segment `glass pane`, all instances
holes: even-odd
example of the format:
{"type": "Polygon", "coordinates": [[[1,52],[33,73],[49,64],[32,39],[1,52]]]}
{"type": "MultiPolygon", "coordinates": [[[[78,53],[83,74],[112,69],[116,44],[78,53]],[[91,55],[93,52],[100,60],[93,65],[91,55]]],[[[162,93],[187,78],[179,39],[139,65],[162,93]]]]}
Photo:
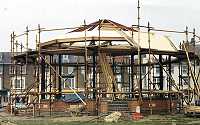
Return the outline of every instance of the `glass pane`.
{"type": "Polygon", "coordinates": [[[116,75],[116,82],[121,82],[121,75],[116,75]]]}
{"type": "Polygon", "coordinates": [[[20,80],[16,79],[15,80],[15,88],[20,88],[20,80]]]}
{"type": "Polygon", "coordinates": [[[68,55],[63,55],[62,58],[62,62],[65,63],[69,63],[68,55]]]}
{"type": "Polygon", "coordinates": [[[21,85],[23,89],[25,84],[24,83],[24,79],[22,79],[21,84],[21,85]]]}
{"type": "Polygon", "coordinates": [[[9,73],[11,74],[15,74],[15,67],[14,66],[10,66],[9,69],[9,73]]]}
{"type": "Polygon", "coordinates": [[[72,67],[68,67],[68,74],[73,74],[73,72],[74,68],[72,67]]]}
{"type": "Polygon", "coordinates": [[[67,87],[75,88],[75,79],[73,78],[66,78],[66,80],[64,82],[64,88],[69,88],[67,87]]]}
{"type": "Polygon", "coordinates": [[[22,67],[22,74],[26,74],[26,65],[25,65],[23,66],[22,67]]]}
{"type": "Polygon", "coordinates": [[[3,67],[4,66],[0,65],[0,74],[4,73],[3,72],[3,67]]]}

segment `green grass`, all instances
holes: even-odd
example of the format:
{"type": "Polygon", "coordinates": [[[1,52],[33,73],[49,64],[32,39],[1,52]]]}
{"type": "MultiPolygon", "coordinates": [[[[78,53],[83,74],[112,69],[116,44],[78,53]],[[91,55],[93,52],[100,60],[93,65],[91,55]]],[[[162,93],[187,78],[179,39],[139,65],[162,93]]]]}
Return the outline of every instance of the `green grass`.
{"type": "MultiPolygon", "coordinates": [[[[26,122],[22,121],[24,122],[17,122],[18,125],[117,125],[115,124],[120,125],[160,125],[160,122],[141,122],[125,121],[121,121],[116,123],[112,123],[98,122],[56,122],[58,123],[50,122],[41,121],[29,122],[31,121],[26,122]]],[[[169,125],[167,124],[161,124],[164,125],[169,125]]]]}
{"type": "MultiPolygon", "coordinates": [[[[58,122],[54,123],[56,122],[39,121],[27,121],[29,122],[21,121],[22,122],[18,121],[17,124],[20,125],[117,125],[115,124],[120,125],[162,125],[160,124],[165,125],[173,125],[174,122],[175,124],[176,125],[188,125],[188,123],[186,122],[175,122],[167,121],[168,122],[164,121],[166,122],[160,121],[150,121],[142,122],[126,121],[122,121],[117,123],[113,123],[97,122],[87,122],[89,123],[83,122],[58,122]]],[[[199,125],[199,123],[196,123],[196,125],[199,125]]],[[[192,125],[194,125],[193,123],[192,125]]]]}
{"type": "MultiPolygon", "coordinates": [[[[13,122],[17,124],[18,125],[200,125],[200,118],[186,117],[183,115],[177,115],[173,116],[154,116],[146,117],[142,120],[138,121],[120,121],[116,123],[109,123],[93,121],[87,122],[69,122],[65,121],[60,122],[56,122],[49,119],[39,119],[33,120],[35,119],[25,120],[18,120],[13,122]]],[[[67,117],[66,118],[67,120],[67,117]]]]}

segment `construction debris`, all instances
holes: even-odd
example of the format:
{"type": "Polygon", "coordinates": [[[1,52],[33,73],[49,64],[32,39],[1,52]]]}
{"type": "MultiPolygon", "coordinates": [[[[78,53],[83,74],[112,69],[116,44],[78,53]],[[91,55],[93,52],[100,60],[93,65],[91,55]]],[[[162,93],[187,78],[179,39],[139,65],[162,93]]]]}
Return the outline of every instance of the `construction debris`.
{"type": "Polygon", "coordinates": [[[85,108],[85,106],[83,105],[70,105],[70,108],[69,106],[68,110],[71,114],[71,116],[76,116],[80,114],[85,108]]]}
{"type": "Polygon", "coordinates": [[[119,118],[120,120],[121,114],[120,112],[114,112],[104,118],[104,121],[107,122],[118,122],[119,118]]]}
{"type": "Polygon", "coordinates": [[[200,106],[186,106],[185,109],[185,114],[189,116],[200,116],[200,106]]]}

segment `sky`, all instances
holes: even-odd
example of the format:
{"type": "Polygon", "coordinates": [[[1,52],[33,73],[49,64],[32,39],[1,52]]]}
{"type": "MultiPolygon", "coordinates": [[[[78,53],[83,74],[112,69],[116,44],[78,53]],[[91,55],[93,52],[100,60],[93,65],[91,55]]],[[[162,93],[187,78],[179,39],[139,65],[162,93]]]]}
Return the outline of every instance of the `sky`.
{"type": "MultiPolygon", "coordinates": [[[[31,29],[37,28],[38,23],[44,28],[49,29],[54,28],[71,27],[78,26],[82,25],[84,20],[88,23],[90,23],[100,19],[110,19],[114,21],[125,25],[130,26],[137,23],[137,0],[0,0],[0,45],[0,51],[10,51],[10,35],[13,30],[16,34],[20,34],[25,31],[27,26],[31,29]]],[[[177,30],[184,31],[186,26],[188,26],[191,32],[195,27],[197,34],[200,34],[200,15],[199,17],[200,10],[199,6],[200,2],[199,0],[140,0],[141,10],[141,25],[146,25],[149,21],[151,26],[163,29],[177,30]]],[[[182,39],[184,39],[185,35],[164,34],[169,36],[177,43],[182,39]]],[[[34,48],[34,44],[35,42],[33,38],[30,38],[30,44],[29,46],[34,48]]],[[[41,38],[45,38],[51,36],[48,34],[42,34],[41,38]]],[[[18,40],[24,44],[25,44],[24,37],[18,40]]],[[[60,35],[57,33],[50,33],[56,35],[60,35]]]]}

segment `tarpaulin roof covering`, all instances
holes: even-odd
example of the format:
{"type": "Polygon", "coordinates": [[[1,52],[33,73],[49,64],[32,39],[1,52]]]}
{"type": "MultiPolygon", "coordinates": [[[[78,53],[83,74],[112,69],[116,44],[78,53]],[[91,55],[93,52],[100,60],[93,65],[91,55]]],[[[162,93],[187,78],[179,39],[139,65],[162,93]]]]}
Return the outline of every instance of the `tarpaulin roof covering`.
{"type": "MultiPolygon", "coordinates": [[[[81,102],[81,100],[76,96],[78,95],[73,94],[64,94],[66,95],[62,95],[62,100],[66,102],[76,103],[77,102],[81,102]]],[[[85,100],[86,98],[84,95],[79,93],[80,94],[78,94],[82,100],[85,100]]]]}

